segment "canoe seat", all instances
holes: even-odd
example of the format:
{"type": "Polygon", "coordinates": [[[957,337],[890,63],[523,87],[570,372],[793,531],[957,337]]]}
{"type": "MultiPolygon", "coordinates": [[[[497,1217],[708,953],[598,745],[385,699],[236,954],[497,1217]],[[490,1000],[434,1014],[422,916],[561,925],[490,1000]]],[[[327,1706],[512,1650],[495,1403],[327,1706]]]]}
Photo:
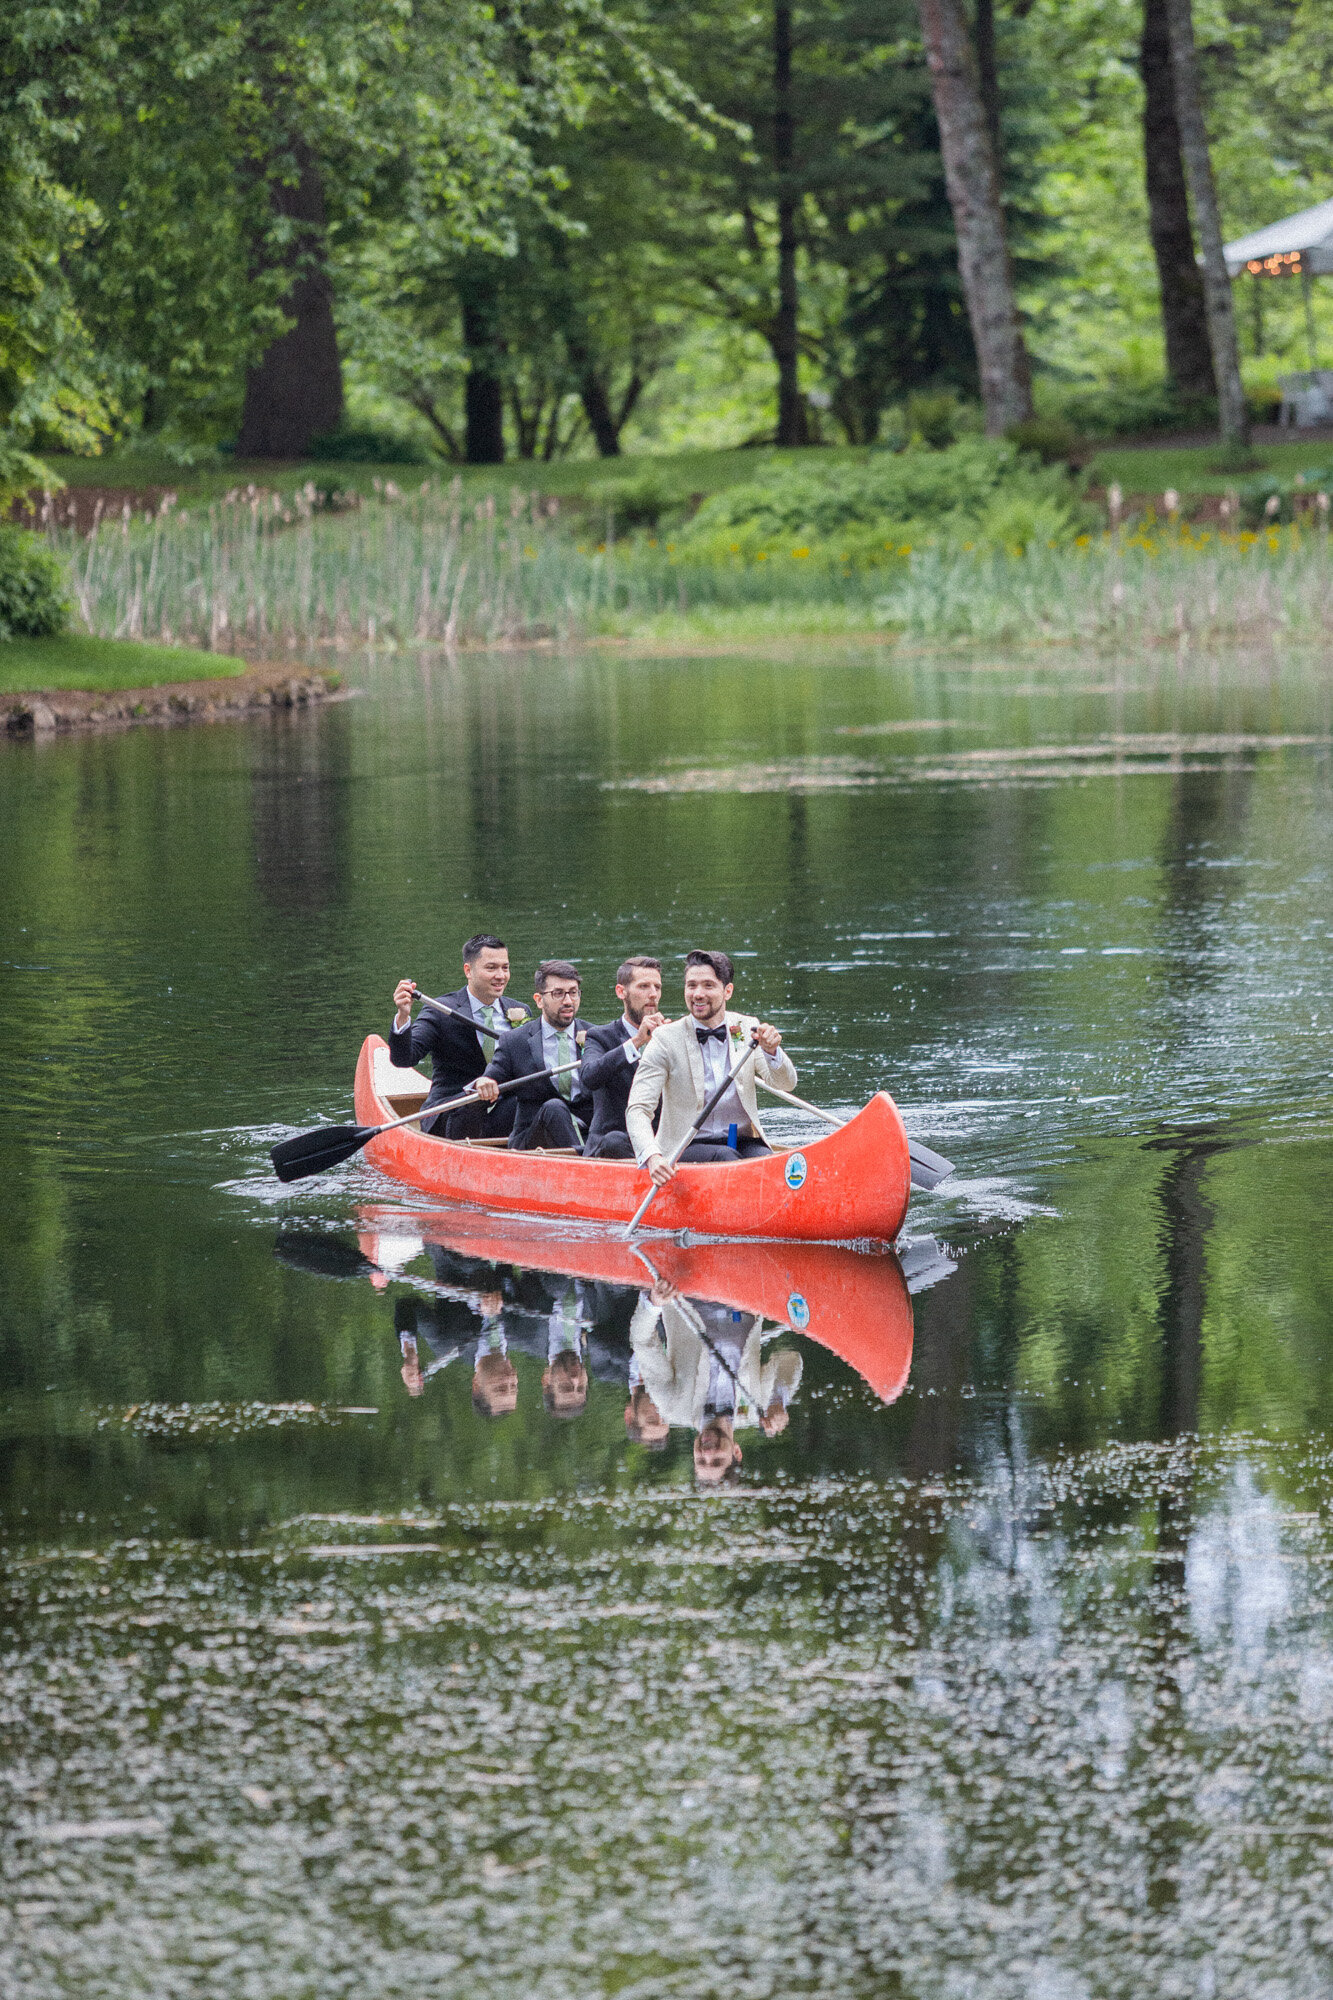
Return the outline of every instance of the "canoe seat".
{"type": "MultiPolygon", "coordinates": [[[[496,1138],[466,1138],[461,1143],[470,1148],[508,1150],[508,1138],[496,1138]]],[[[548,1157],[581,1157],[577,1148],[531,1148],[530,1154],[548,1157]]]]}
{"type": "Polygon", "coordinates": [[[376,1048],[374,1055],[374,1073],[370,1079],[374,1087],[374,1094],[393,1106],[399,1117],[406,1112],[413,1112],[430,1088],[430,1082],[417,1070],[399,1070],[389,1061],[387,1048],[376,1048]]]}

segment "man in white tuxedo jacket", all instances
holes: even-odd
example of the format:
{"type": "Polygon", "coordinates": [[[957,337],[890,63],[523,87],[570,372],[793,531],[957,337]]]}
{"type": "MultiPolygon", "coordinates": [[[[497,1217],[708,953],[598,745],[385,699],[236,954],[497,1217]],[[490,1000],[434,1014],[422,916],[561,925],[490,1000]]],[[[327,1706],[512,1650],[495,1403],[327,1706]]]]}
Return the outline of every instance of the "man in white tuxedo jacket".
{"type": "MultiPolygon", "coordinates": [[[[697,950],[687,953],[684,990],[686,1017],[657,1029],[639,1059],[627,1106],[626,1127],[639,1164],[648,1168],[657,1187],[666,1184],[677,1170],[668,1157],[696,1120],[714,1091],[742,1062],[754,1037],[761,1047],[755,1062],[764,1064],[771,1080],[787,1091],[796,1087],[797,1071],[782,1050],[779,1030],[764,1022],[726,1010],[734,988],[734,967],[725,952],[697,950]],[[661,1114],[656,1133],[652,1120],[660,1102],[661,1114]]],[[[683,1163],[733,1162],[771,1152],[758,1117],[753,1065],[749,1063],[710,1114],[708,1130],[700,1132],[681,1156],[683,1163]]]]}
{"type": "Polygon", "coordinates": [[[670,1282],[658,1280],[637,1306],[631,1323],[631,1342],[642,1385],[666,1424],[695,1430],[695,1472],[702,1484],[718,1484],[742,1458],[734,1429],[755,1421],[767,1436],[774,1436],[786,1428],[788,1407],[800,1384],[803,1363],[798,1353],[785,1351],[763,1358],[763,1317],[731,1313],[724,1306],[683,1297],[670,1282]]]}

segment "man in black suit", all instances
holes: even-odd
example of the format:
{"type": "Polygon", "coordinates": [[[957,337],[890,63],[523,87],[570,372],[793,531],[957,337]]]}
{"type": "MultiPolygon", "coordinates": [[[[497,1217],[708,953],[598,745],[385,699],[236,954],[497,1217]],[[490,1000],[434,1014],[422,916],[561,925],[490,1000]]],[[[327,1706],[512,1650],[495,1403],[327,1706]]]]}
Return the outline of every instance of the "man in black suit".
{"type": "Polygon", "coordinates": [[[589,1030],[580,1074],[583,1087],[593,1100],[593,1114],[584,1156],[634,1160],[635,1152],[626,1130],[626,1107],[639,1053],[665,1018],[661,1015],[662,972],[660,960],[642,955],[624,960],[617,973],[615,990],[623,1005],[621,1018],[589,1030]]]}
{"type": "Polygon", "coordinates": [[[593,1107],[583,1090],[579,1068],[569,1071],[566,1065],[579,1063],[589,1026],[576,1016],[582,985],[577,969],[566,961],[546,960],[538,966],[535,981],[538,1016],[507,1032],[475,1088],[489,1104],[497,1100],[499,1084],[530,1076],[532,1081],[507,1094],[518,1106],[508,1143],[513,1150],[559,1147],[582,1148],[576,1118],[587,1123],[593,1107]],[[567,1071],[557,1078],[536,1074],[552,1067],[567,1071]]]}
{"type": "MultiPolygon", "coordinates": [[[[426,1103],[440,1102],[466,1093],[480,1075],[501,1036],[530,1017],[529,1007],[502,999],[510,977],[509,955],[503,940],[491,934],[479,934],[468,939],[463,948],[464,988],[442,997],[444,1004],[471,1018],[475,1028],[426,1006],[413,1024],[410,1009],[418,990],[412,980],[400,980],[394,994],[396,1013],[389,1039],[390,1060],[396,1067],[414,1067],[429,1054],[432,1059],[432,1080],[426,1103]]],[[[442,1135],[451,1139],[509,1136],[517,1111],[512,1095],[493,1104],[476,1104],[447,1114],[442,1135]]],[[[422,1130],[434,1130],[439,1121],[423,1121],[422,1130]]]]}

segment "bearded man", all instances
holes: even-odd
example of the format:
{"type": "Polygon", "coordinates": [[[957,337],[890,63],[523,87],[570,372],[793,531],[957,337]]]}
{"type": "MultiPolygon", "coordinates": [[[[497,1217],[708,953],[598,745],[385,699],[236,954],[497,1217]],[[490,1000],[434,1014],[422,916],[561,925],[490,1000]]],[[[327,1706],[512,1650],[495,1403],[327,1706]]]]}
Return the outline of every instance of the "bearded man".
{"type": "Polygon", "coordinates": [[[721,1083],[736,1076],[710,1113],[709,1130],[699,1132],[680,1157],[684,1163],[732,1163],[771,1152],[757,1113],[753,1064],[736,1073],[754,1038],[772,1081],[788,1092],[794,1088],[798,1073],[781,1048],[781,1034],[772,1025],[726,1010],[734,989],[734,966],[726,952],[695,950],[686,955],[684,991],[686,1017],[655,1032],[638,1063],[627,1106],[626,1125],[639,1165],[647,1167],[656,1186],[666,1185],[678,1171],[669,1158],[721,1083]],[[654,1132],[652,1119],[660,1104],[660,1123],[654,1132]]]}
{"type": "Polygon", "coordinates": [[[662,972],[660,960],[640,954],[625,960],[617,970],[615,991],[622,1004],[622,1017],[589,1030],[580,1071],[583,1087],[593,1100],[593,1115],[583,1156],[630,1160],[636,1156],[626,1128],[626,1111],[637,1062],[656,1030],[667,1024],[660,1011],[662,972]]]}

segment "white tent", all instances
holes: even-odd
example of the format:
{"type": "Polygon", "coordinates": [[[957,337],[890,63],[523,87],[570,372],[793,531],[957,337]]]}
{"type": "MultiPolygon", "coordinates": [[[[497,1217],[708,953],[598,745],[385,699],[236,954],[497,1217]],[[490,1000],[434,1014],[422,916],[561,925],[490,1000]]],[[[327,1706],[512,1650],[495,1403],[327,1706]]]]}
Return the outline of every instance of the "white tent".
{"type": "MultiPolygon", "coordinates": [[[[1312,295],[1313,278],[1333,271],[1333,198],[1239,238],[1223,247],[1229,274],[1234,278],[1244,272],[1257,280],[1299,275],[1302,285],[1311,380],[1298,386],[1295,378],[1284,378],[1283,420],[1290,419],[1288,383],[1319,394],[1333,410],[1333,376],[1326,382],[1312,380],[1317,371],[1315,328],[1312,295]]],[[[1297,421],[1315,421],[1314,417],[1300,416],[1297,421]]],[[[1327,411],[1317,420],[1326,421],[1327,411]]]]}
{"type": "Polygon", "coordinates": [[[1224,245],[1228,269],[1233,278],[1245,270],[1256,276],[1319,275],[1333,272],[1333,200],[1328,200],[1224,245]]]}

